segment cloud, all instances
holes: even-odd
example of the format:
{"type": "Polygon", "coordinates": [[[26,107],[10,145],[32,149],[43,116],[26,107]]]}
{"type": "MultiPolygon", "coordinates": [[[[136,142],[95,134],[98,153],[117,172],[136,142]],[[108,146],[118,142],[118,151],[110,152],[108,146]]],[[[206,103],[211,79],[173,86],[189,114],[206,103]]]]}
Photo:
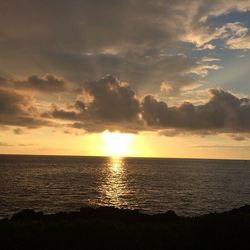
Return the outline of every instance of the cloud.
{"type": "Polygon", "coordinates": [[[247,28],[243,26],[239,23],[228,23],[226,26],[227,28],[231,30],[232,35],[227,39],[226,40],[226,46],[231,49],[244,49],[242,50],[250,49],[250,37],[249,33],[248,28],[247,28]]]}
{"type": "Polygon", "coordinates": [[[247,27],[242,24],[238,22],[232,23],[227,23],[219,27],[215,26],[210,26],[206,23],[201,25],[200,30],[200,32],[194,31],[185,35],[184,40],[196,44],[196,50],[203,50],[207,49],[212,50],[216,48],[216,45],[210,44],[216,40],[221,40],[224,44],[225,48],[230,49],[238,49],[245,50],[250,48],[250,40],[249,31],[247,27]]]}
{"type": "MultiPolygon", "coordinates": [[[[38,75],[32,74],[24,79],[17,77],[8,78],[0,77],[0,86],[25,91],[35,91],[35,94],[42,94],[52,99],[51,95],[59,93],[66,95],[74,95],[74,90],[81,90],[86,82],[94,82],[93,76],[98,75],[100,78],[108,72],[115,75],[118,71],[119,78],[124,79],[131,83],[131,87],[140,95],[144,95],[147,93],[158,93],[161,89],[161,95],[166,97],[173,96],[179,97],[188,90],[194,89],[202,85],[204,79],[210,70],[218,70],[220,67],[216,60],[202,57],[190,57],[181,53],[173,55],[164,50],[154,49],[150,49],[143,51],[138,51],[134,53],[126,53],[117,55],[113,54],[93,53],[89,54],[69,53],[65,55],[64,59],[58,59],[63,65],[61,69],[64,73],[63,77],[52,74],[38,75]],[[70,78],[73,74],[76,81],[71,82],[65,79],[70,78]]],[[[94,79],[100,79],[95,77],[94,79]]]]}
{"type": "Polygon", "coordinates": [[[134,92],[127,83],[121,82],[113,76],[108,75],[100,80],[96,81],[89,82],[85,84],[85,91],[94,98],[88,107],[88,112],[91,117],[107,121],[115,122],[134,121],[138,119],[138,114],[140,109],[140,105],[139,101],[134,92]]]}
{"type": "Polygon", "coordinates": [[[17,46],[14,41],[24,42],[32,49],[54,48],[60,46],[68,50],[77,49],[82,49],[90,51],[111,48],[118,50],[124,50],[132,46],[141,47],[167,46],[179,40],[181,34],[186,33],[191,30],[197,30],[201,24],[207,22],[209,16],[218,16],[233,11],[246,11],[250,9],[250,4],[248,0],[230,1],[220,0],[208,2],[204,0],[198,1],[194,0],[188,1],[182,0],[178,1],[160,0],[153,1],[147,0],[128,1],[122,0],[118,1],[110,0],[103,2],[96,0],[75,1],[70,3],[66,0],[56,0],[52,2],[47,1],[42,3],[36,0],[29,0],[22,4],[17,0],[13,0],[6,4],[2,3],[0,7],[6,15],[2,16],[1,28],[4,32],[5,38],[2,42],[8,42],[13,46],[17,46]],[[11,20],[8,14],[12,14],[11,20]]]}
{"type": "Polygon", "coordinates": [[[24,95],[15,91],[12,89],[0,89],[0,113],[3,114],[21,114],[28,113],[29,109],[31,110],[32,108],[30,105],[31,99],[32,98],[27,95],[24,95]]]}
{"type": "Polygon", "coordinates": [[[169,106],[165,101],[159,101],[152,95],[148,95],[141,99],[135,95],[135,93],[131,88],[128,83],[122,82],[112,76],[108,75],[100,80],[89,82],[84,85],[83,91],[93,98],[87,102],[77,100],[73,105],[69,105],[67,109],[55,106],[47,113],[47,117],[71,121],[75,121],[70,126],[76,129],[82,129],[90,132],[99,131],[104,131],[105,129],[138,132],[146,130],[157,131],[162,135],[171,136],[176,136],[182,134],[198,134],[202,136],[221,133],[234,134],[234,139],[238,140],[242,139],[238,134],[250,132],[250,101],[246,98],[240,98],[231,93],[221,89],[210,89],[210,99],[206,102],[202,104],[196,105],[189,102],[185,102],[177,106],[169,106]]]}
{"type": "Polygon", "coordinates": [[[250,10],[250,0],[192,0],[188,1],[184,0],[175,1],[171,0],[118,0],[86,0],[78,1],[58,0],[50,1],[28,0],[21,2],[17,0],[9,0],[8,3],[0,2],[1,15],[0,30],[0,75],[5,77],[0,77],[0,127],[10,127],[14,133],[21,134],[23,128],[38,128],[46,126],[56,126],[55,130],[99,132],[107,129],[137,133],[145,130],[156,131],[165,136],[175,136],[196,133],[203,136],[212,134],[225,133],[235,140],[244,140],[249,132],[249,101],[226,91],[213,89],[209,101],[204,95],[204,87],[209,88],[209,80],[214,80],[212,87],[221,76],[210,77],[211,71],[220,70],[224,64],[226,76],[228,64],[223,62],[223,57],[228,59],[235,51],[228,50],[249,50],[249,24],[239,17],[240,22],[233,21],[235,12],[245,12],[250,10]],[[182,104],[182,100],[193,100],[182,104]]]}
{"type": "MultiPolygon", "coordinates": [[[[98,78],[102,75],[109,74],[119,75],[121,67],[126,67],[130,57],[123,57],[124,53],[132,55],[141,50],[146,57],[148,49],[166,50],[171,53],[171,49],[179,49],[183,42],[190,42],[200,48],[213,49],[215,45],[210,41],[221,38],[225,32],[218,23],[210,21],[211,17],[223,15],[236,11],[242,12],[250,9],[250,0],[229,1],[221,0],[213,1],[199,0],[181,1],[157,0],[153,1],[149,0],[125,1],[106,0],[105,3],[98,0],[87,0],[70,2],[66,0],[58,0],[41,2],[37,0],[28,0],[22,4],[17,0],[12,0],[7,3],[0,3],[0,8],[5,15],[1,16],[0,31],[0,50],[1,56],[4,60],[0,64],[2,71],[8,73],[23,74],[28,71],[43,72],[58,72],[63,75],[67,59],[69,64],[74,63],[69,74],[73,79],[76,73],[81,74],[82,68],[86,68],[85,74],[92,75],[92,79],[98,78]],[[114,71],[107,71],[107,64],[113,64],[115,67],[114,71]],[[81,61],[82,65],[75,63],[77,60],[81,61]],[[116,55],[118,58],[107,55],[116,55]],[[116,58],[119,64],[116,65],[116,58]]],[[[228,45],[229,48],[239,46],[240,42],[234,41],[234,45],[228,45]]],[[[121,76],[131,82],[139,79],[131,79],[121,76]]],[[[144,59],[139,61],[143,64],[144,59]]],[[[169,80],[165,78],[160,81],[169,80]]]]}
{"type": "Polygon", "coordinates": [[[48,115],[57,119],[73,120],[77,120],[79,118],[79,114],[74,111],[69,111],[61,109],[56,108],[51,112],[52,113],[48,115]]]}
{"type": "Polygon", "coordinates": [[[53,75],[49,74],[48,74],[43,77],[40,77],[36,75],[29,76],[25,81],[17,83],[16,84],[17,87],[22,88],[34,90],[43,92],[54,93],[64,92],[66,89],[66,85],[64,80],[57,77],[53,75]]]}
{"type": "MultiPolygon", "coordinates": [[[[118,49],[136,44],[141,45],[152,44],[162,42],[163,39],[170,42],[174,35],[171,29],[166,29],[166,15],[173,10],[175,6],[168,5],[168,1],[153,3],[150,1],[127,1],[123,0],[119,1],[110,0],[103,2],[96,0],[77,1],[71,4],[67,0],[40,3],[39,1],[29,0],[25,4],[21,4],[17,1],[12,1],[7,5],[1,3],[1,9],[6,13],[12,14],[14,18],[10,19],[8,15],[4,16],[0,26],[5,34],[6,40],[14,46],[16,41],[25,42],[32,49],[42,49],[49,46],[53,49],[59,45],[69,50],[76,49],[94,50],[114,47],[118,49]]],[[[173,20],[169,19],[167,25],[178,27],[173,20]]]]}
{"type": "Polygon", "coordinates": [[[118,75],[120,79],[126,79],[136,91],[142,95],[148,92],[155,93],[159,91],[160,84],[164,82],[170,84],[172,91],[167,93],[168,94],[176,95],[188,88],[190,89],[201,85],[203,80],[207,75],[209,71],[220,69],[220,66],[214,61],[205,61],[203,57],[193,57],[182,54],[169,54],[166,50],[156,49],[149,49],[145,50],[139,50],[132,53],[109,54],[97,53],[86,54],[78,53],[69,53],[62,55],[58,54],[51,56],[51,60],[56,61],[65,76],[71,78],[73,74],[74,81],[79,83],[78,87],[82,87],[82,79],[89,81],[100,78],[108,73],[112,75],[118,75]]]}
{"type": "Polygon", "coordinates": [[[29,96],[14,90],[15,89],[0,89],[0,125],[15,126],[34,128],[49,125],[49,122],[45,120],[40,118],[37,109],[33,106],[32,102],[32,98],[29,96]]]}
{"type": "Polygon", "coordinates": [[[195,136],[204,137],[219,134],[219,132],[218,131],[204,130],[191,130],[176,128],[166,128],[164,129],[160,129],[158,132],[159,135],[164,136],[170,137],[183,136],[195,136]]]}
{"type": "MultiPolygon", "coordinates": [[[[180,105],[169,105],[164,101],[160,101],[153,95],[147,95],[142,98],[139,98],[129,84],[120,80],[113,76],[107,75],[99,80],[86,82],[82,87],[81,91],[72,105],[52,104],[51,109],[44,112],[34,107],[34,103],[32,97],[27,94],[8,88],[0,88],[0,124],[7,126],[15,126],[14,133],[18,134],[22,133],[22,127],[33,128],[37,128],[45,126],[52,126],[86,131],[89,132],[100,132],[108,129],[112,131],[118,130],[135,133],[143,131],[156,131],[165,136],[175,136],[189,134],[198,134],[202,136],[214,134],[225,133],[235,140],[245,140],[246,134],[250,132],[250,100],[247,98],[240,98],[231,93],[221,89],[211,89],[209,101],[199,104],[194,104],[190,102],[185,102],[180,105]]],[[[161,87],[167,88],[169,86],[165,84],[161,87]]]]}
{"type": "Polygon", "coordinates": [[[75,105],[68,105],[67,109],[64,109],[56,105],[52,105],[51,108],[52,108],[51,111],[47,111],[42,114],[42,117],[47,118],[51,118],[67,120],[79,120],[84,119],[85,107],[84,101],[76,100],[74,104],[75,105]]]}
{"type": "MultiPolygon", "coordinates": [[[[217,70],[221,67],[211,61],[205,61],[191,53],[187,53],[187,41],[198,49],[213,50],[216,45],[215,41],[219,39],[224,43],[224,47],[231,49],[241,49],[248,48],[248,34],[239,37],[230,25],[215,22],[212,18],[236,11],[242,12],[250,9],[250,1],[228,1],[220,0],[216,1],[194,0],[187,1],[157,0],[118,1],[108,0],[103,3],[98,0],[87,0],[70,2],[66,0],[58,0],[41,2],[36,0],[28,0],[21,4],[16,0],[11,0],[8,4],[0,3],[0,9],[6,14],[2,16],[0,26],[0,48],[1,58],[0,67],[5,76],[14,75],[16,79],[30,72],[36,72],[36,74],[23,80],[17,80],[16,88],[30,89],[45,93],[59,93],[65,91],[69,85],[74,85],[71,81],[81,85],[82,81],[90,81],[101,77],[106,74],[117,75],[121,79],[126,79],[140,95],[158,92],[161,83],[166,83],[171,86],[170,91],[165,91],[166,96],[177,95],[187,90],[196,88],[203,84],[204,77],[212,70],[217,70]],[[52,75],[43,76],[48,72],[55,72],[63,78],[52,75]]],[[[241,29],[246,28],[243,24],[238,23],[241,29]]]]}
{"type": "Polygon", "coordinates": [[[230,49],[246,50],[250,48],[250,39],[249,32],[248,28],[241,23],[239,22],[230,22],[225,24],[220,27],[212,26],[207,26],[208,24],[207,23],[203,24],[207,28],[203,28],[206,30],[201,30],[200,33],[196,34],[189,33],[186,37],[187,41],[191,42],[196,44],[197,50],[210,49],[214,49],[217,47],[213,45],[210,43],[216,40],[220,40],[224,43],[225,47],[225,48],[230,49]]]}
{"type": "Polygon", "coordinates": [[[56,76],[50,74],[44,75],[46,76],[41,77],[37,75],[32,75],[28,77],[24,80],[21,80],[7,79],[3,77],[0,77],[0,87],[8,87],[17,89],[22,90],[31,90],[40,92],[51,93],[57,93],[64,92],[66,89],[66,85],[65,81],[61,78],[59,78],[56,76]]]}
{"type": "Polygon", "coordinates": [[[234,133],[230,134],[229,132],[228,136],[234,140],[237,141],[242,141],[246,140],[250,138],[250,135],[248,134],[243,134],[245,135],[241,134],[234,133]]]}
{"type": "Polygon", "coordinates": [[[173,55],[168,53],[164,50],[154,49],[149,49],[132,53],[116,54],[91,53],[86,55],[80,52],[76,53],[67,53],[63,55],[52,54],[50,59],[60,65],[59,68],[63,73],[64,77],[59,77],[52,74],[45,74],[44,76],[36,75],[28,76],[26,79],[0,78],[0,86],[5,86],[23,90],[30,90],[46,94],[61,93],[82,87],[83,81],[89,82],[100,78],[108,72],[112,75],[119,75],[120,79],[125,79],[130,82],[135,89],[143,94],[148,92],[155,93],[159,91],[161,83],[165,83],[170,86],[171,91],[164,92],[168,95],[179,95],[179,93],[187,89],[192,89],[201,85],[204,77],[206,77],[209,71],[221,69],[213,60],[206,60],[202,57],[190,57],[184,54],[179,54],[173,55]],[[73,77],[73,82],[69,83],[66,79],[73,77]]]}
{"type": "Polygon", "coordinates": [[[158,101],[154,97],[149,95],[145,97],[142,102],[142,111],[143,119],[147,122],[148,126],[153,126],[157,129],[169,128],[187,131],[198,131],[229,132],[250,132],[250,101],[246,98],[239,98],[232,94],[221,89],[210,89],[211,98],[207,103],[200,105],[194,105],[191,103],[186,102],[178,106],[169,107],[165,102],[158,101]]]}
{"type": "Polygon", "coordinates": [[[22,129],[20,128],[17,128],[13,129],[14,134],[19,135],[23,134],[26,132],[22,129]]]}
{"type": "Polygon", "coordinates": [[[91,132],[102,131],[106,129],[115,130],[119,129],[122,130],[137,132],[139,127],[142,125],[139,117],[140,111],[140,101],[136,96],[134,92],[127,83],[119,81],[118,79],[110,75],[108,75],[97,81],[86,82],[83,89],[84,93],[89,95],[91,97],[91,101],[87,102],[80,100],[76,100],[74,104],[70,105],[66,108],[61,108],[56,106],[52,106],[52,110],[44,113],[43,117],[60,119],[69,121],[71,120],[75,121],[71,126],[72,128],[83,129],[91,132]]]}

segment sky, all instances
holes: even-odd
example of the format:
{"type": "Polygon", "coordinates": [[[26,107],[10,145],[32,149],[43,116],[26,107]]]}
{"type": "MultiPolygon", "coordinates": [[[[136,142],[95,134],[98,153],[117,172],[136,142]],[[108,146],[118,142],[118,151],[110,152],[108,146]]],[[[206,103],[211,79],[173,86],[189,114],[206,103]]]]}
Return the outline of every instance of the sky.
{"type": "Polygon", "coordinates": [[[113,155],[155,157],[225,158],[242,159],[250,159],[250,0],[188,0],[107,0],[103,1],[95,0],[44,0],[0,1],[0,153],[9,154],[99,155],[113,155]]]}

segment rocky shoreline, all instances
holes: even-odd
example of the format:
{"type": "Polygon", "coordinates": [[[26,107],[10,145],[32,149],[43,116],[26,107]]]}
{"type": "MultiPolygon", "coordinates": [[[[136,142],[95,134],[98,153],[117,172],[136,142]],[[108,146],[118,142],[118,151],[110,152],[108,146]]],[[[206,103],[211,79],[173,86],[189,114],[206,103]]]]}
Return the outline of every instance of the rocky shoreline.
{"type": "Polygon", "coordinates": [[[250,206],[247,205],[227,212],[209,214],[195,217],[183,217],[176,215],[174,211],[168,211],[162,214],[149,215],[141,213],[136,210],[120,209],[112,207],[101,207],[97,208],[85,207],[81,208],[79,212],[64,212],[53,214],[45,214],[28,209],[15,214],[9,219],[8,218],[0,220],[0,248],[3,249],[110,249],[250,249],[250,206]]]}

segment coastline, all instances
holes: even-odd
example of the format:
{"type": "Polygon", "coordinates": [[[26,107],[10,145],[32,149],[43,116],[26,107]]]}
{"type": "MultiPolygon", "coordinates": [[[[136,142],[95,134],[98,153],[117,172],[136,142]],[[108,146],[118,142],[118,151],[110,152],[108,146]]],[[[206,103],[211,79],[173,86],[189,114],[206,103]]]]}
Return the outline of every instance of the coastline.
{"type": "Polygon", "coordinates": [[[249,249],[250,243],[249,235],[250,231],[250,204],[245,206],[221,213],[214,213],[193,217],[184,217],[176,215],[174,211],[167,211],[166,213],[150,215],[142,213],[136,210],[120,209],[112,207],[100,207],[96,208],[86,207],[81,208],[79,212],[64,212],[53,214],[45,214],[29,209],[21,211],[15,214],[9,219],[4,219],[0,220],[0,249],[103,249],[107,248],[112,249],[249,249]]]}

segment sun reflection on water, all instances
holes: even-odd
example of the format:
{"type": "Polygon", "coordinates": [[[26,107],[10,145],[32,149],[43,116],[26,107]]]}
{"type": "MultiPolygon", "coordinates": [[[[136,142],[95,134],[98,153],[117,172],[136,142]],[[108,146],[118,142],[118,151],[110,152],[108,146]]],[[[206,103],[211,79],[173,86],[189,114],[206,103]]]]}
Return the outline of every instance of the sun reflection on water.
{"type": "Polygon", "coordinates": [[[111,171],[117,174],[117,173],[121,173],[122,171],[124,166],[123,166],[124,164],[123,159],[120,157],[111,157],[109,164],[109,167],[111,171]]]}
{"type": "Polygon", "coordinates": [[[123,158],[119,157],[111,157],[108,162],[106,166],[105,173],[105,180],[101,188],[102,196],[102,202],[107,205],[112,205],[118,207],[123,207],[127,205],[125,199],[123,199],[125,194],[129,191],[128,190],[126,183],[125,172],[125,162],[123,158]]]}

